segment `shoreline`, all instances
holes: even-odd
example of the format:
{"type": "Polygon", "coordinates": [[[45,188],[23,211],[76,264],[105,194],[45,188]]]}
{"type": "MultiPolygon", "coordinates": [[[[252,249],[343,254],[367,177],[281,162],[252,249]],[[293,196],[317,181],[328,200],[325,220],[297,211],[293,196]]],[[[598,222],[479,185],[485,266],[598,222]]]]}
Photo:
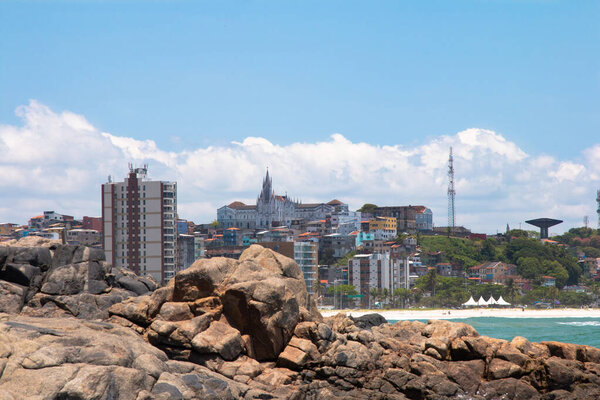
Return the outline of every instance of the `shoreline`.
{"type": "Polygon", "coordinates": [[[600,318],[600,308],[582,308],[532,309],[511,308],[503,309],[484,309],[478,308],[476,309],[431,309],[427,310],[411,309],[385,310],[318,310],[325,317],[329,317],[341,313],[354,317],[359,317],[366,314],[376,313],[381,315],[388,320],[418,320],[441,319],[446,320],[485,317],[512,318],[600,318]]]}

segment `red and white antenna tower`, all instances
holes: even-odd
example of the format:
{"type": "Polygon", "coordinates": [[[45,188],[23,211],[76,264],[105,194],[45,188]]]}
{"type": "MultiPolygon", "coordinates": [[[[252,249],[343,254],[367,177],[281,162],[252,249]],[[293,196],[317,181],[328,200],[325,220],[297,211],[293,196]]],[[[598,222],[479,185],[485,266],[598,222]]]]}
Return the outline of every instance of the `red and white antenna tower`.
{"type": "Polygon", "coordinates": [[[454,173],[453,158],[452,147],[450,147],[450,151],[448,165],[448,176],[449,180],[448,189],[448,228],[451,234],[454,230],[456,221],[455,220],[455,198],[456,194],[454,182],[454,173]]]}

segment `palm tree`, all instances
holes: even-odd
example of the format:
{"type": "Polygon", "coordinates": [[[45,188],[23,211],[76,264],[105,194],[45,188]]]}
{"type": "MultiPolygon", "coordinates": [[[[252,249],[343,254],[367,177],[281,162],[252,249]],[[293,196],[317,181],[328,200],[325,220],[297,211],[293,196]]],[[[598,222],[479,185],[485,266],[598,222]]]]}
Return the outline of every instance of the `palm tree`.
{"type": "Polygon", "coordinates": [[[377,298],[379,295],[379,289],[374,287],[370,289],[369,294],[369,305],[371,309],[373,308],[374,304],[373,300],[377,300],[377,298]]]}
{"type": "Polygon", "coordinates": [[[387,301],[390,295],[389,292],[390,291],[386,288],[385,288],[381,291],[381,295],[382,303],[387,303],[387,301]]]}
{"type": "Polygon", "coordinates": [[[423,292],[422,289],[418,288],[414,288],[411,290],[411,294],[413,298],[415,303],[419,303],[423,296],[423,292]]]}
{"type": "Polygon", "coordinates": [[[402,304],[402,308],[405,308],[406,303],[405,303],[411,296],[411,291],[408,289],[402,288],[398,288],[394,290],[394,296],[398,297],[401,300],[402,304]]]}
{"type": "Polygon", "coordinates": [[[517,287],[514,284],[514,280],[513,278],[509,278],[506,283],[506,293],[508,298],[511,303],[514,303],[514,300],[518,291],[517,287]]]}
{"type": "Polygon", "coordinates": [[[435,297],[435,289],[437,285],[437,273],[435,269],[431,269],[425,276],[424,282],[425,286],[425,288],[431,292],[433,297],[434,295],[435,297]]]}
{"type": "Polygon", "coordinates": [[[324,289],[324,285],[318,280],[317,280],[313,283],[313,287],[315,292],[317,296],[317,304],[318,306],[321,302],[320,299],[321,301],[322,290],[324,289]]]}

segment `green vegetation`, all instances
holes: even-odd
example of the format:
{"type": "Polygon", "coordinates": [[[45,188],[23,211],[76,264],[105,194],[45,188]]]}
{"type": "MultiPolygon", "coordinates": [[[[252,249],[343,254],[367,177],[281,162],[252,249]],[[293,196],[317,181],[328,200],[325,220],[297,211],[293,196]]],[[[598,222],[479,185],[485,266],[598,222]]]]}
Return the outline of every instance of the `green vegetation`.
{"type": "Polygon", "coordinates": [[[370,213],[374,212],[374,211],[378,206],[374,204],[369,203],[365,203],[361,208],[356,211],[370,213]]]}
{"type": "Polygon", "coordinates": [[[339,285],[335,286],[330,286],[327,291],[327,293],[339,299],[341,298],[341,308],[346,308],[349,304],[347,296],[350,295],[356,295],[357,291],[353,285],[339,285]]]}
{"type": "Polygon", "coordinates": [[[598,230],[590,228],[581,227],[579,228],[573,228],[564,234],[551,238],[558,242],[569,246],[573,254],[581,253],[585,255],[585,257],[592,258],[596,258],[600,257],[600,234],[598,230]]]}
{"type": "Polygon", "coordinates": [[[448,262],[466,268],[475,266],[485,261],[505,261],[504,252],[504,245],[492,239],[470,241],[472,240],[459,238],[442,236],[421,236],[419,240],[422,252],[422,257],[423,262],[429,265],[433,265],[439,262],[448,262]],[[441,254],[437,256],[438,251],[441,254]]]}
{"type": "Polygon", "coordinates": [[[567,284],[572,285],[577,284],[582,273],[582,270],[573,254],[566,247],[548,244],[544,244],[536,240],[521,238],[511,240],[506,248],[505,255],[509,262],[517,265],[519,274],[525,278],[534,280],[535,283],[539,283],[542,275],[549,275],[557,278],[557,285],[560,289],[567,284]]]}
{"type": "Polygon", "coordinates": [[[348,262],[358,253],[354,250],[352,250],[338,260],[336,264],[338,266],[348,266],[348,262]]]}
{"type": "Polygon", "coordinates": [[[421,256],[423,263],[433,266],[438,263],[447,262],[467,269],[487,261],[501,261],[516,265],[518,275],[531,281],[533,289],[521,295],[513,280],[509,279],[505,285],[480,284],[461,278],[450,278],[440,276],[433,270],[417,280],[411,300],[424,307],[461,306],[471,295],[477,300],[481,295],[487,300],[491,294],[497,299],[501,294],[508,302],[519,304],[532,304],[536,301],[559,302],[564,305],[577,306],[590,303],[600,295],[600,283],[585,281],[595,294],[590,294],[561,291],[564,286],[577,284],[584,279],[583,269],[577,261],[576,252],[583,252],[589,257],[600,257],[600,236],[596,230],[587,228],[575,228],[564,234],[553,239],[568,246],[545,244],[536,239],[534,231],[514,230],[509,231],[505,238],[489,238],[485,240],[469,240],[460,238],[440,236],[420,236],[421,256]],[[556,287],[540,287],[545,275],[555,277],[556,287]],[[416,291],[420,299],[414,297],[416,291]]]}
{"type": "Polygon", "coordinates": [[[334,265],[336,262],[334,255],[334,251],[333,248],[326,248],[321,252],[320,253],[318,263],[321,265],[334,265]]]}

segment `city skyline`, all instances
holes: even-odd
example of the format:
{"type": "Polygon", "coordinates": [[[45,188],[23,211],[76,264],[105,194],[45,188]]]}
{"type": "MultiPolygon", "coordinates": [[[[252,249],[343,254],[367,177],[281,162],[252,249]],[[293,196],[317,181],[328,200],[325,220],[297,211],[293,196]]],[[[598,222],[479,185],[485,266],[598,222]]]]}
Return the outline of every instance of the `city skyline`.
{"type": "Polygon", "coordinates": [[[368,201],[378,205],[421,204],[433,209],[435,226],[444,226],[447,218],[447,162],[449,146],[454,148],[457,195],[457,223],[478,232],[492,233],[504,231],[507,223],[514,228],[528,219],[544,216],[564,219],[557,233],[583,224],[583,215],[589,215],[591,227],[595,225],[595,197],[600,171],[600,146],[596,145],[584,151],[578,160],[565,160],[542,154],[527,154],[515,143],[492,131],[473,129],[432,139],[417,146],[375,146],[364,143],[353,143],[340,134],[334,134],[326,141],[281,146],[260,138],[250,138],[224,146],[212,146],[187,150],[178,153],[161,150],[152,140],[141,141],[100,131],[81,115],[67,111],[57,112],[36,101],[18,109],[22,125],[0,125],[0,137],[6,149],[2,167],[5,198],[0,208],[0,219],[6,222],[24,222],[44,208],[79,215],[99,215],[98,189],[108,175],[121,176],[126,173],[129,161],[137,165],[148,163],[151,178],[177,181],[180,189],[180,216],[198,222],[209,222],[216,218],[216,208],[235,200],[254,202],[267,166],[273,175],[276,194],[288,193],[304,202],[338,198],[355,210],[368,201]],[[21,205],[17,211],[9,205],[14,201],[21,205]],[[39,166],[31,165],[37,158],[39,166]]]}

